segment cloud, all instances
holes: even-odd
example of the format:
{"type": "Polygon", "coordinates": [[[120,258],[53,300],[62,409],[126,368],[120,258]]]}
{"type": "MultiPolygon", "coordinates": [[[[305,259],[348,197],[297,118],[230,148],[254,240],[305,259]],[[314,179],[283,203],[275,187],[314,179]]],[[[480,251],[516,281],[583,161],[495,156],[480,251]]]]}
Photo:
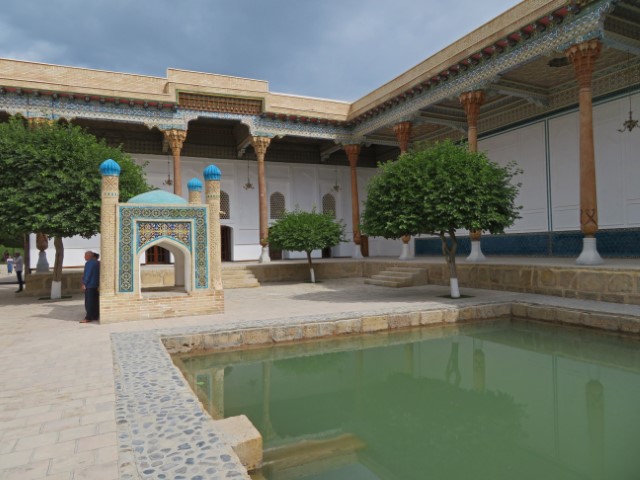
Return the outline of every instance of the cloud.
{"type": "Polygon", "coordinates": [[[25,2],[8,2],[3,7],[3,18],[0,22],[0,56],[34,61],[158,76],[164,76],[167,68],[177,68],[268,80],[272,91],[345,100],[355,100],[392,79],[516,3],[515,1],[487,0],[480,2],[466,0],[450,3],[432,0],[322,0],[183,0],[179,2],[164,0],[30,0],[25,2]]]}

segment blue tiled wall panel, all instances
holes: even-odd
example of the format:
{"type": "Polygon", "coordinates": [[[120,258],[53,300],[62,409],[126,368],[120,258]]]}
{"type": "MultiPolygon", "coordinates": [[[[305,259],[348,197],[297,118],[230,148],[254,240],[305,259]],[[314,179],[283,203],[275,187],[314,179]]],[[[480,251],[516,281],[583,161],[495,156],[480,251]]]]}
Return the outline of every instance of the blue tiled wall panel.
{"type": "MultiPolygon", "coordinates": [[[[482,252],[487,255],[497,256],[501,255],[510,256],[565,256],[576,257],[581,253],[583,234],[579,231],[570,231],[566,232],[546,232],[522,234],[487,235],[481,238],[482,252]]],[[[601,230],[596,234],[598,251],[604,257],[640,257],[640,229],[612,229],[610,230],[601,230]]],[[[441,242],[439,238],[419,238],[415,240],[415,256],[422,256],[441,255],[441,242]]],[[[465,256],[470,253],[470,237],[459,237],[458,255],[465,256]]]]}

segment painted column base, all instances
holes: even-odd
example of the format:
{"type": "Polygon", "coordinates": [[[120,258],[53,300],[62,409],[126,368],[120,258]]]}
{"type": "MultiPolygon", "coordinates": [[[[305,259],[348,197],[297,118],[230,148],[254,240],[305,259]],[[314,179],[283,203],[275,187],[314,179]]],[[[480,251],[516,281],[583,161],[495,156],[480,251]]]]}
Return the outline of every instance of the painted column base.
{"type": "Polygon", "coordinates": [[[604,263],[603,259],[599,254],[597,250],[596,241],[596,237],[583,237],[583,248],[581,253],[576,260],[576,264],[581,265],[598,265],[604,263]]]}
{"type": "Polygon", "coordinates": [[[62,298],[62,282],[60,281],[53,281],[51,285],[51,293],[50,298],[53,299],[58,299],[62,298]]]}
{"type": "Polygon", "coordinates": [[[451,297],[454,298],[460,298],[460,292],[457,278],[450,278],[450,283],[451,297]]]}
{"type": "Polygon", "coordinates": [[[49,272],[50,267],[48,262],[47,259],[46,253],[44,251],[40,251],[39,254],[38,261],[36,267],[36,272],[44,273],[49,272]]]}
{"type": "Polygon", "coordinates": [[[486,261],[486,258],[482,252],[480,243],[480,240],[471,240],[471,250],[470,254],[465,261],[471,263],[475,263],[482,262],[486,261]]]}
{"type": "Polygon", "coordinates": [[[354,247],[352,258],[359,259],[363,258],[360,248],[360,245],[354,243],[353,245],[354,247]]]}
{"type": "Polygon", "coordinates": [[[271,260],[269,254],[268,246],[263,246],[261,252],[260,258],[259,259],[259,263],[267,263],[271,262],[271,260]]]}
{"type": "Polygon", "coordinates": [[[401,256],[400,254],[399,260],[407,260],[413,258],[414,258],[412,254],[411,256],[410,248],[409,244],[404,244],[403,242],[401,256]]]}

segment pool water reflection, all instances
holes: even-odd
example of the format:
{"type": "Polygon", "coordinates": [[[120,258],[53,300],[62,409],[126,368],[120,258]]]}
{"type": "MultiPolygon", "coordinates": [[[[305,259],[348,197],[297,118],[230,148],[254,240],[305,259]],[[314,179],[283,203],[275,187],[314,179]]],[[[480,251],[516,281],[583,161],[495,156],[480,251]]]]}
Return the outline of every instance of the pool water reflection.
{"type": "Polygon", "coordinates": [[[492,479],[640,479],[640,343],[635,339],[527,322],[495,321],[448,327],[431,328],[257,348],[174,358],[214,419],[245,414],[262,433],[265,451],[265,466],[255,478],[278,479],[492,479]]]}

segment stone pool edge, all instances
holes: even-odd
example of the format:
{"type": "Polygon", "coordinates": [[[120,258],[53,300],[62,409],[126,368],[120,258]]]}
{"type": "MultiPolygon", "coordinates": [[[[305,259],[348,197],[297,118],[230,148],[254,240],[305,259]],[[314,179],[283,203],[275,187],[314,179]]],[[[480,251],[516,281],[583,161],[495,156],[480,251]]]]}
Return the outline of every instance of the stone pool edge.
{"type": "Polygon", "coordinates": [[[175,328],[132,333],[115,333],[111,335],[113,355],[116,398],[116,417],[120,478],[124,480],[158,478],[162,479],[249,478],[247,472],[215,423],[204,410],[179,370],[173,364],[170,354],[201,350],[266,345],[423,326],[449,325],[468,321],[510,317],[592,328],[624,334],[640,334],[640,316],[525,301],[509,301],[457,306],[443,305],[416,306],[369,312],[345,312],[337,314],[303,316],[260,322],[247,321],[233,324],[175,328]]]}

